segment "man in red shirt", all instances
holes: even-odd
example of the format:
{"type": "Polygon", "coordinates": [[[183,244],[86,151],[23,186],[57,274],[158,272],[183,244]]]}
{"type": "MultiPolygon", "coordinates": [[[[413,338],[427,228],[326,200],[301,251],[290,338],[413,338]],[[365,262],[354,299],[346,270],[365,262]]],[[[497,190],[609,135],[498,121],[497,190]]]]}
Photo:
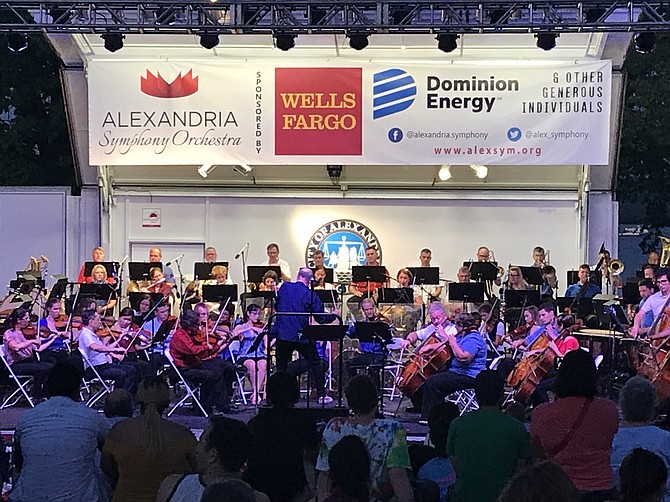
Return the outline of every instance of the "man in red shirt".
{"type": "Polygon", "coordinates": [[[169,349],[176,365],[180,370],[187,381],[201,384],[201,401],[208,414],[212,413],[215,406],[218,411],[226,413],[231,411],[230,402],[232,395],[232,384],[235,378],[235,367],[231,362],[220,358],[219,354],[228,347],[228,342],[226,338],[221,338],[215,342],[207,341],[204,331],[200,329],[200,316],[194,311],[186,311],[181,318],[181,325],[172,338],[169,345],[169,349]]]}

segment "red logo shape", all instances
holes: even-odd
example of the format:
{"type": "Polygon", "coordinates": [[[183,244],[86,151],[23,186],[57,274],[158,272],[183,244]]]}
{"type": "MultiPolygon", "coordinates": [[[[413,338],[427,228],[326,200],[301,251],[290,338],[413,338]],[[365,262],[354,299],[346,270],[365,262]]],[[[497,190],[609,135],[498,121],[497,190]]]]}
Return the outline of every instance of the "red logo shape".
{"type": "Polygon", "coordinates": [[[199,77],[192,77],[192,68],[186,75],[182,76],[181,72],[170,84],[157,71],[155,76],[147,69],[147,73],[146,77],[141,77],[141,91],[148,95],[159,98],[177,98],[189,96],[198,91],[198,83],[199,77]]]}
{"type": "Polygon", "coordinates": [[[276,68],[275,73],[275,155],[307,156],[312,155],[362,155],[362,68],[276,68]]]}

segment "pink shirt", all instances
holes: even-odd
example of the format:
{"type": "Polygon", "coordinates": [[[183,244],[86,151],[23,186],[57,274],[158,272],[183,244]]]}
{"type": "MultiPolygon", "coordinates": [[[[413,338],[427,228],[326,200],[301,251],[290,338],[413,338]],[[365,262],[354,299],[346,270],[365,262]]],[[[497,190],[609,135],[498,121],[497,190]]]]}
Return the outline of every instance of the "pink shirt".
{"type": "Polygon", "coordinates": [[[27,341],[22,332],[9,329],[3,335],[4,344],[6,349],[8,362],[11,366],[15,362],[30,358],[33,354],[33,346],[31,345],[18,351],[13,350],[9,345],[11,341],[16,341],[23,343],[27,341]]]}
{"type": "MultiPolygon", "coordinates": [[[[581,424],[577,429],[565,448],[548,459],[562,466],[570,478],[581,491],[609,490],[613,485],[613,477],[610,462],[612,440],[618,429],[618,411],[615,403],[607,399],[595,398],[591,403],[581,424]]],[[[542,451],[549,452],[562,442],[569,430],[575,422],[586,398],[580,397],[568,397],[559,399],[553,403],[542,404],[534,410],[531,421],[530,431],[531,441],[535,447],[541,447],[542,451]]]]}

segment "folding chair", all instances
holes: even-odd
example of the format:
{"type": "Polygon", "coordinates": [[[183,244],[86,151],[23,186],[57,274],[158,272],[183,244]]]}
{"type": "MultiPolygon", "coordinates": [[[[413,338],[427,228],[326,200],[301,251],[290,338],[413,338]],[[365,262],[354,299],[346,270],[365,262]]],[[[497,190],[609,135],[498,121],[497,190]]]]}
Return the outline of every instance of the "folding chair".
{"type": "Polygon", "coordinates": [[[16,383],[17,387],[0,405],[0,410],[13,406],[20,401],[22,395],[27,400],[31,407],[35,406],[29,394],[29,390],[33,383],[33,377],[28,375],[17,375],[13,370],[7,359],[6,347],[4,345],[0,345],[0,358],[7,370],[11,379],[16,383]]]}
{"type": "Polygon", "coordinates": [[[479,409],[479,406],[476,400],[475,393],[474,389],[466,389],[459,391],[455,392],[448,396],[447,400],[455,403],[459,407],[460,411],[460,416],[470,411],[473,411],[479,409]]]}
{"type": "Polygon", "coordinates": [[[389,359],[383,369],[384,375],[389,375],[392,383],[390,387],[384,387],[383,390],[388,396],[390,401],[394,400],[397,395],[402,398],[402,394],[398,389],[397,382],[404,368],[405,364],[404,358],[405,354],[405,349],[398,344],[399,350],[394,347],[396,347],[395,343],[387,347],[392,350],[391,351],[389,359]]]}
{"type": "Polygon", "coordinates": [[[114,380],[106,380],[100,375],[95,366],[91,365],[83,350],[78,348],[84,362],[84,374],[80,396],[81,400],[85,402],[87,407],[93,407],[100,399],[114,390],[114,380]],[[95,376],[89,379],[86,378],[86,371],[90,368],[95,376]],[[94,391],[95,386],[99,385],[102,387],[98,390],[94,391]]]}
{"type": "Polygon", "coordinates": [[[184,377],[177,367],[169,350],[169,344],[166,343],[165,347],[164,354],[169,363],[171,368],[175,373],[179,380],[175,387],[180,385],[185,389],[186,393],[181,399],[170,408],[167,414],[168,417],[172,415],[176,409],[186,405],[189,398],[191,398],[192,402],[196,404],[205,417],[208,418],[208,414],[202,405],[196,394],[199,394],[200,386],[193,388],[189,385],[184,377]]]}
{"type": "Polygon", "coordinates": [[[245,391],[245,372],[246,368],[240,369],[234,352],[239,350],[239,340],[234,340],[228,345],[227,350],[230,356],[231,361],[235,367],[236,373],[237,386],[235,388],[235,392],[239,397],[244,405],[247,406],[247,396],[251,395],[252,391],[245,391]]]}

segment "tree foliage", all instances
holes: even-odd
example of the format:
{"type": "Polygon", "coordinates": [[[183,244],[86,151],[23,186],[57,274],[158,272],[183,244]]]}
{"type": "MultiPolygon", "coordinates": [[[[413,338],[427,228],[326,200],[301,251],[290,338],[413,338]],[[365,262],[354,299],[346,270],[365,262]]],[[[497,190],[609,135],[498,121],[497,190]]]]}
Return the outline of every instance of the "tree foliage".
{"type": "Polygon", "coordinates": [[[28,36],[28,48],[16,54],[7,48],[4,37],[0,37],[0,185],[72,186],[74,181],[74,168],[59,72],[60,61],[48,41],[41,35],[28,36]]]}
{"type": "Polygon", "coordinates": [[[623,117],[617,186],[617,197],[623,204],[635,204],[641,208],[638,222],[651,230],[642,247],[646,248],[654,244],[660,229],[670,225],[670,198],[667,193],[670,186],[670,115],[668,111],[670,97],[670,34],[657,34],[655,49],[651,54],[638,54],[631,45],[626,61],[627,85],[623,117]]]}

